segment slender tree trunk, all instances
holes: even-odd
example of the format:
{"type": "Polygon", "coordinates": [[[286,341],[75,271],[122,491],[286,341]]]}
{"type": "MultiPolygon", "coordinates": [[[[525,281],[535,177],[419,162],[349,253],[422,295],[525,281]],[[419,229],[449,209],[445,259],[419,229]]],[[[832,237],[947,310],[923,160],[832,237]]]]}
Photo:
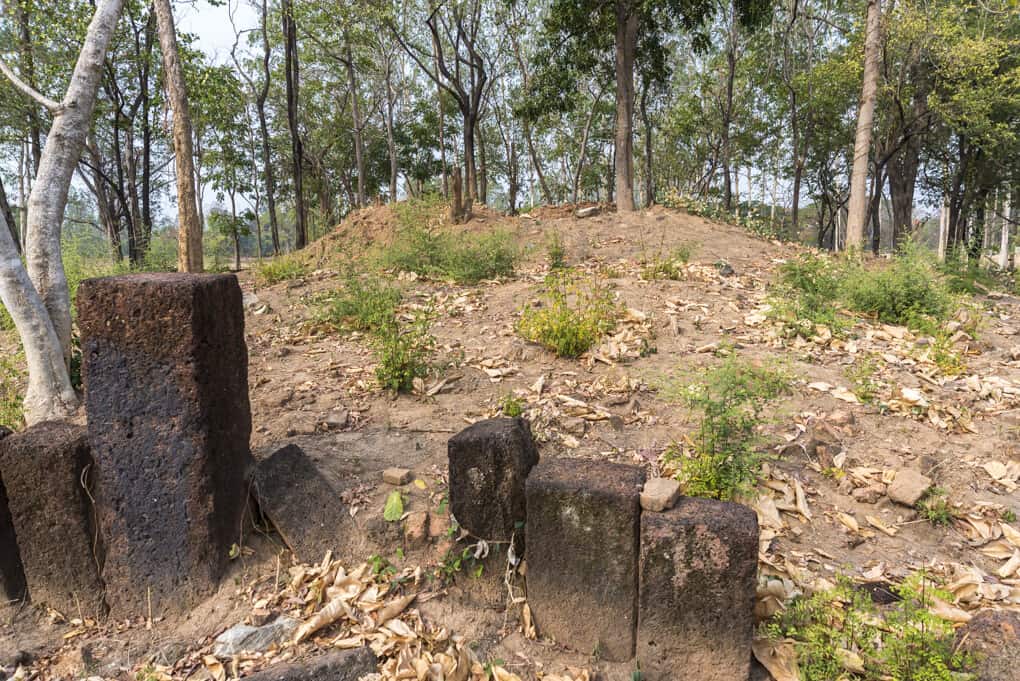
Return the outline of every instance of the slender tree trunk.
{"type": "Polygon", "coordinates": [[[579,201],[579,189],[581,176],[585,161],[591,126],[598,104],[601,100],[602,90],[600,89],[596,97],[593,99],[591,107],[585,121],[579,148],[578,161],[574,176],[572,191],[571,202],[576,207],[579,201]]]}
{"type": "Polygon", "coordinates": [[[875,103],[878,85],[880,49],[880,25],[881,17],[880,0],[867,0],[866,33],[862,94],[855,138],[853,164],[851,177],[847,229],[847,248],[859,249],[863,246],[865,221],[867,216],[867,179],[875,103]]]}
{"type": "Polygon", "coordinates": [[[193,138],[186,86],[178,50],[175,27],[170,0],[153,0],[157,21],[158,32],[162,53],[167,91],[173,116],[173,143],[174,147],[178,210],[178,270],[184,272],[202,272],[204,266],[202,248],[202,223],[199,217],[195,180],[193,152],[193,138]]]}
{"type": "Polygon", "coordinates": [[[727,67],[722,122],[721,157],[724,182],[724,206],[727,211],[733,210],[733,194],[731,170],[732,157],[730,135],[733,116],[734,86],[736,66],[736,38],[737,22],[735,6],[731,3],[731,15],[728,33],[726,53],[727,67]]]}
{"type": "MultiPolygon", "coordinates": [[[[19,61],[23,78],[30,87],[36,88],[33,48],[33,41],[29,13],[27,9],[28,3],[24,0],[15,0],[14,4],[19,28],[19,61]]],[[[33,173],[37,173],[41,159],[42,148],[41,137],[41,124],[37,106],[31,103],[28,108],[28,131],[31,148],[32,168],[33,173]]]]}
{"type": "MultiPolygon", "coordinates": [[[[472,112],[464,110],[462,114],[463,118],[463,146],[464,168],[462,187],[465,205],[472,204],[476,196],[476,173],[474,160],[475,156],[475,133],[476,121],[472,112]]],[[[471,213],[469,208],[464,214],[471,213]]]]}
{"type": "Polygon", "coordinates": [[[386,95],[385,125],[386,129],[387,147],[390,164],[389,201],[394,203],[397,199],[398,179],[398,162],[394,131],[394,116],[393,112],[395,97],[392,82],[392,61],[391,56],[387,55],[385,75],[386,95]]]}
{"type": "Polygon", "coordinates": [[[645,83],[642,92],[640,103],[640,109],[644,131],[645,163],[644,181],[645,207],[650,208],[655,204],[655,185],[653,171],[653,141],[651,121],[648,110],[648,99],[650,87],[650,83],[645,83]]]}
{"type": "MultiPolygon", "coordinates": [[[[60,250],[60,234],[71,180],[81,154],[91,122],[107,50],[123,5],[123,0],[100,0],[90,24],[62,103],[45,102],[55,116],[28,201],[27,273],[22,265],[7,227],[0,228],[0,296],[15,322],[24,347],[29,368],[29,383],[24,402],[27,422],[67,418],[77,410],[78,400],[71,386],[68,372],[71,332],[70,298],[60,250]]],[[[32,94],[37,101],[43,99],[37,92],[32,94]]]]}
{"type": "Polygon", "coordinates": [[[634,98],[634,64],[637,42],[638,16],[627,0],[616,0],[616,40],[615,55],[616,89],[615,171],[615,192],[618,212],[635,211],[633,179],[633,120],[634,98]]]}
{"type": "Polygon", "coordinates": [[[299,62],[297,50],[296,25],[293,9],[293,0],[282,0],[281,10],[283,19],[283,29],[285,44],[285,60],[287,111],[288,124],[291,136],[296,219],[295,234],[295,248],[300,249],[307,244],[307,217],[304,198],[303,183],[303,148],[298,121],[299,85],[299,62]]]}
{"type": "Polygon", "coordinates": [[[270,139],[266,113],[266,103],[271,83],[271,48],[268,35],[267,23],[268,11],[267,0],[263,0],[261,8],[260,27],[263,48],[262,61],[263,77],[261,86],[256,95],[256,107],[260,129],[262,158],[266,191],[267,210],[269,215],[270,231],[274,256],[281,253],[276,202],[276,189],[275,172],[271,154],[270,139]]]}
{"type": "Polygon", "coordinates": [[[487,205],[488,173],[484,128],[483,124],[479,122],[476,128],[476,133],[478,141],[479,155],[478,188],[478,199],[481,204],[487,205]]]}
{"type": "Polygon", "coordinates": [[[532,166],[538,179],[544,203],[552,205],[553,198],[545,178],[540,159],[536,152],[533,137],[533,132],[530,123],[525,122],[523,127],[529,155],[532,166]]]}
{"type": "Polygon", "coordinates": [[[345,65],[348,81],[348,86],[351,97],[352,107],[353,136],[357,177],[357,206],[363,208],[366,204],[364,147],[363,140],[363,123],[361,119],[360,105],[352,52],[349,38],[345,36],[345,65]]]}

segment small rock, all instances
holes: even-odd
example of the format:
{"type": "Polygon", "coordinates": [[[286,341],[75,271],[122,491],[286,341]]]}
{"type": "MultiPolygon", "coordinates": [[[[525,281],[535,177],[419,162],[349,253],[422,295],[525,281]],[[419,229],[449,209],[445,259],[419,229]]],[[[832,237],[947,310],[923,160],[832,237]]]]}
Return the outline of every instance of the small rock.
{"type": "Polygon", "coordinates": [[[560,419],[560,423],[564,431],[577,436],[582,436],[585,434],[587,426],[587,421],[580,417],[573,417],[567,416],[560,419]]]}
{"type": "Polygon", "coordinates": [[[729,277],[735,275],[735,269],[728,263],[721,260],[715,263],[715,264],[721,277],[729,277]]]}
{"type": "Polygon", "coordinates": [[[340,430],[346,428],[350,422],[350,415],[348,410],[343,410],[339,411],[333,411],[326,415],[322,422],[326,430],[340,430]]]}
{"type": "Polygon", "coordinates": [[[214,643],[213,654],[219,656],[232,656],[245,652],[264,652],[275,644],[279,644],[290,637],[301,622],[288,617],[282,616],[268,624],[258,627],[241,624],[236,625],[225,631],[218,636],[214,643]]]}
{"type": "Polygon", "coordinates": [[[968,623],[959,629],[956,634],[957,645],[964,651],[974,656],[974,666],[972,670],[976,675],[976,681],[1020,681],[1020,613],[1002,610],[986,610],[979,613],[968,623]]]}
{"type": "Polygon", "coordinates": [[[382,476],[385,483],[396,486],[404,485],[410,482],[413,477],[412,471],[408,469],[394,467],[384,470],[382,476]]]}
{"type": "Polygon", "coordinates": [[[892,501],[906,506],[913,507],[922,499],[927,491],[931,488],[933,483],[931,479],[912,469],[902,469],[897,472],[893,481],[888,485],[887,494],[892,501]]]}
{"type": "Polygon", "coordinates": [[[317,657],[272,665],[245,678],[248,681],[306,681],[313,679],[320,681],[357,681],[375,673],[377,669],[377,658],[370,648],[366,646],[355,650],[334,650],[317,657]]]}
{"type": "Polygon", "coordinates": [[[876,485],[872,485],[867,487],[859,487],[854,489],[851,494],[854,500],[860,503],[871,504],[876,504],[885,495],[886,491],[882,486],[876,485]]]}
{"type": "Polygon", "coordinates": [[[429,536],[429,515],[427,511],[413,511],[408,514],[404,523],[404,538],[406,545],[410,548],[419,548],[423,546],[427,543],[429,536]]]}
{"type": "Polygon", "coordinates": [[[260,300],[256,293],[252,292],[245,292],[242,296],[242,302],[245,307],[253,307],[259,304],[260,300]]]}
{"type": "Polygon", "coordinates": [[[590,207],[582,208],[575,211],[575,216],[578,218],[585,218],[592,217],[599,214],[600,210],[599,206],[592,206],[590,207]]]}
{"type": "Polygon", "coordinates": [[[678,481],[668,478],[653,478],[646,482],[640,496],[640,503],[643,510],[658,512],[671,509],[676,503],[680,496],[680,486],[678,481]]]}

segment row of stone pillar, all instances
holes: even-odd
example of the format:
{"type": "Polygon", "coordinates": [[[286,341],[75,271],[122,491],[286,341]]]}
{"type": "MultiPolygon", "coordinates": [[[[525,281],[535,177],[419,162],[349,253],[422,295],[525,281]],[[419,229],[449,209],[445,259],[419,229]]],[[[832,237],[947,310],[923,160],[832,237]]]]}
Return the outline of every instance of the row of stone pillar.
{"type": "Polygon", "coordinates": [[[232,544],[239,543],[249,499],[247,486],[252,460],[249,447],[251,424],[241,291],[234,275],[141,274],[84,281],[78,291],[78,324],[81,334],[87,428],[65,423],[43,423],[0,440],[0,593],[10,599],[25,597],[65,613],[127,617],[185,610],[215,590],[227,566],[232,544]]]}
{"type": "Polygon", "coordinates": [[[743,505],[698,498],[681,498],[674,508],[661,512],[642,511],[639,499],[646,476],[641,467],[606,462],[559,458],[539,461],[527,422],[521,419],[494,419],[477,423],[449,440],[450,507],[458,523],[477,537],[504,542],[525,540],[527,600],[539,635],[609,661],[633,661],[649,681],[683,678],[698,681],[746,680],[750,674],[759,533],[756,514],[743,505]]]}

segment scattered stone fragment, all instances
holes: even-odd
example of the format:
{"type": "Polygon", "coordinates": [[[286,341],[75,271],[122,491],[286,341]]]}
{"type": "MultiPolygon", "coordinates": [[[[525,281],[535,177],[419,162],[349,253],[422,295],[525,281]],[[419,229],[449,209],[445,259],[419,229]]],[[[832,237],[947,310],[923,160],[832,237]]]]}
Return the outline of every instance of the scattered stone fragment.
{"type": "Polygon", "coordinates": [[[851,494],[854,500],[860,503],[875,504],[879,502],[886,493],[884,486],[880,485],[871,485],[864,487],[858,487],[854,489],[851,494]]]}
{"type": "Polygon", "coordinates": [[[640,589],[637,637],[637,659],[644,678],[650,681],[665,681],[676,678],[675,670],[684,670],[683,677],[700,681],[729,681],[748,678],[751,665],[759,533],[755,512],[740,504],[697,498],[682,498],[674,509],[663,513],[644,513],[641,518],[640,589]]]}
{"type": "Polygon", "coordinates": [[[637,560],[641,489],[645,481],[645,473],[640,467],[604,462],[573,459],[555,459],[541,462],[527,479],[527,538],[526,545],[528,600],[539,636],[552,638],[560,643],[587,654],[597,651],[601,658],[612,661],[625,661],[633,657],[636,619],[637,589],[637,560]]]}
{"type": "Polygon", "coordinates": [[[274,645],[278,645],[288,639],[300,625],[299,621],[285,616],[281,616],[271,622],[258,627],[241,624],[236,625],[220,634],[214,641],[213,654],[219,656],[233,656],[242,653],[251,653],[264,652],[274,645]]]}
{"type": "Polygon", "coordinates": [[[401,486],[410,483],[413,478],[413,473],[410,469],[392,467],[384,470],[382,476],[385,483],[396,486],[401,486]]]}
{"type": "Polygon", "coordinates": [[[977,675],[975,681],[1020,681],[1020,613],[1006,610],[986,610],[979,613],[969,622],[956,632],[956,644],[962,651],[970,653],[974,658],[974,668],[969,670],[977,675]]]}
{"type": "Polygon", "coordinates": [[[131,275],[87,280],[81,284],[77,298],[89,439],[102,495],[99,518],[107,549],[103,573],[111,612],[115,617],[182,612],[215,591],[228,565],[231,547],[240,541],[248,496],[248,480],[252,466],[249,444],[251,424],[242,296],[235,276],[161,273],[131,275]]]}
{"type": "Polygon", "coordinates": [[[407,547],[413,549],[422,547],[428,542],[429,534],[429,515],[427,511],[413,511],[407,514],[404,523],[404,539],[407,547]]]}
{"type": "Polygon", "coordinates": [[[374,653],[367,646],[354,650],[332,651],[315,658],[296,662],[273,665],[261,671],[246,677],[245,681],[357,681],[363,677],[376,672],[377,659],[374,653]]]}
{"type": "Polygon", "coordinates": [[[260,507],[300,562],[316,563],[322,559],[327,550],[337,551],[348,519],[340,495],[326,479],[301,448],[290,443],[257,464],[255,478],[255,493],[260,507]]]}
{"type": "Polygon", "coordinates": [[[518,541],[522,538],[517,526],[525,521],[525,480],[539,458],[528,421],[518,417],[489,419],[477,422],[452,437],[448,443],[450,508],[459,525],[476,537],[492,541],[508,541],[517,534],[518,541]]]}
{"type": "Polygon", "coordinates": [[[600,208],[597,206],[589,206],[591,207],[580,208],[575,211],[575,216],[582,219],[592,217],[600,213],[600,208]]]}
{"type": "Polygon", "coordinates": [[[654,478],[647,481],[640,496],[640,503],[643,510],[657,512],[670,509],[675,505],[680,496],[680,485],[677,480],[669,478],[654,478]]]}
{"type": "Polygon", "coordinates": [[[350,426],[350,413],[346,410],[332,411],[323,419],[322,424],[326,430],[341,430],[350,426]]]}
{"type": "MultiPolygon", "coordinates": [[[[0,476],[0,600],[15,601],[24,599],[27,592],[22,564],[10,513],[5,488],[0,476]]],[[[7,428],[0,426],[0,442],[13,432],[7,428]]]]}
{"type": "Polygon", "coordinates": [[[933,484],[931,479],[912,469],[902,469],[896,472],[894,480],[887,486],[887,494],[892,501],[911,507],[915,506],[924,496],[933,484]]]}
{"type": "Polygon", "coordinates": [[[450,515],[446,512],[441,513],[437,512],[433,512],[429,514],[428,532],[430,538],[447,538],[451,527],[450,515]]]}
{"type": "Polygon", "coordinates": [[[38,424],[0,441],[0,472],[6,492],[10,518],[17,541],[29,596],[34,603],[48,606],[61,613],[79,613],[93,617],[104,614],[103,585],[99,575],[102,548],[98,541],[92,497],[92,463],[84,427],[62,422],[47,422],[38,424]]]}

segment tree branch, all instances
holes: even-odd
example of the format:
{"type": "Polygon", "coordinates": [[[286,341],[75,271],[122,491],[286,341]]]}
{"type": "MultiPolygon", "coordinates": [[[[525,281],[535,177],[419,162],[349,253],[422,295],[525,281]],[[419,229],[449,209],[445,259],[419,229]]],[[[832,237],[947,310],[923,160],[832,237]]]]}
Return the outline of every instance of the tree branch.
{"type": "Polygon", "coordinates": [[[65,106],[43,95],[22,80],[12,71],[4,60],[0,57],[0,73],[4,74],[18,90],[48,110],[55,115],[59,114],[65,106]]]}

